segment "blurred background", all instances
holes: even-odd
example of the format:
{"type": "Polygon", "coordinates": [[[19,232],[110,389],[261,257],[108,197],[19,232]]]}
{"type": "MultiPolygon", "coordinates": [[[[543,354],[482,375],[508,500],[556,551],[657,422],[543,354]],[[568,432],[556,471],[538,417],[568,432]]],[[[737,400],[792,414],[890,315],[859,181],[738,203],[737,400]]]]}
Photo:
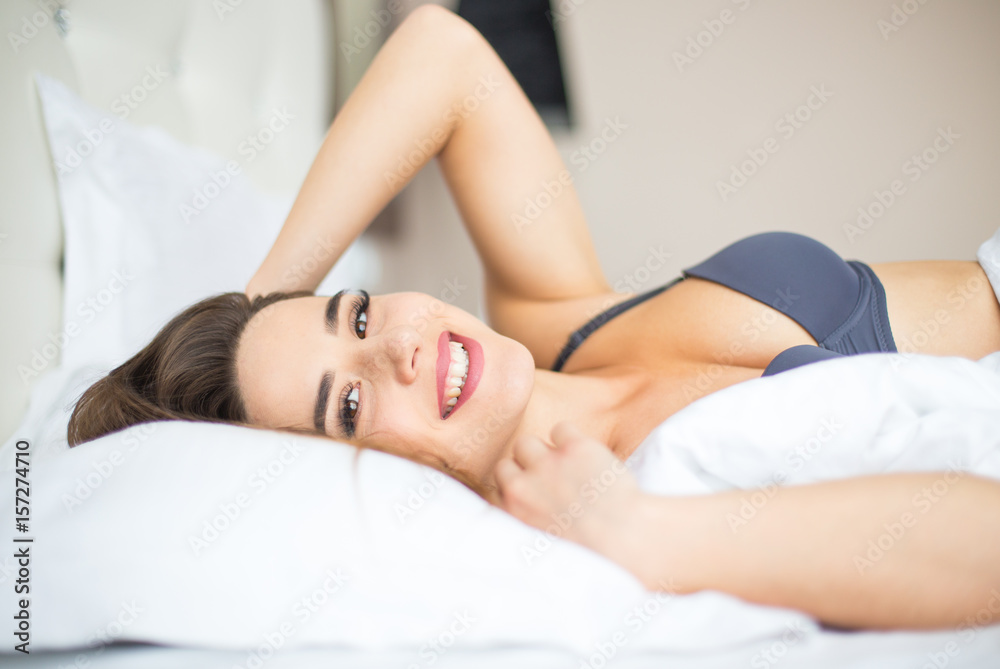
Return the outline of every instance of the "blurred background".
{"type": "MultiPolygon", "coordinates": [[[[501,53],[546,120],[579,192],[606,276],[616,290],[648,290],[738,238],[764,230],[795,230],[818,238],[844,256],[874,262],[919,259],[973,259],[977,246],[999,226],[1000,130],[1000,4],[992,0],[919,1],[859,0],[802,3],[791,0],[698,0],[680,3],[654,0],[554,0],[550,2],[441,2],[473,20],[501,53]],[[556,38],[560,77],[552,77],[545,28],[556,38]],[[535,58],[511,61],[510,44],[519,44],[535,58]],[[479,5],[505,10],[521,20],[490,17],[479,5]],[[667,264],[658,265],[653,248],[670,254],[667,264]],[[564,93],[567,107],[560,114],[558,101],[564,93]]],[[[455,277],[468,287],[455,302],[475,314],[480,299],[479,266],[434,163],[417,176],[374,232],[386,256],[380,290],[417,290],[438,296],[455,277]]],[[[345,9],[338,32],[343,41],[369,20],[382,2],[337,3],[345,9]]],[[[341,78],[340,96],[360,75],[364,62],[353,61],[341,78]]],[[[366,63],[374,48],[361,53],[366,63]]]]}
{"type": "MultiPolygon", "coordinates": [[[[803,3],[792,0],[437,0],[474,24],[504,59],[548,126],[576,185],[607,280],[616,291],[647,291],[741,237],[766,230],[792,230],[816,237],[845,257],[877,262],[916,259],[969,259],[997,227],[1000,164],[1000,4],[994,0],[851,0],[803,3]]],[[[64,286],[64,235],[68,213],[60,196],[34,81],[37,71],[58,79],[99,112],[143,128],[161,127],[186,147],[237,160],[256,191],[292,201],[334,117],[387,37],[421,1],[410,0],[4,0],[0,10],[6,45],[0,64],[0,196],[0,308],[13,324],[0,335],[0,432],[8,434],[22,414],[38,374],[65,355],[67,319],[81,300],[99,294],[116,262],[137,261],[138,256],[109,257],[92,271],[93,286],[64,286]],[[296,118],[277,134],[266,130],[279,109],[296,118]],[[244,154],[245,139],[267,135],[266,150],[244,154]]],[[[434,161],[379,215],[362,238],[363,252],[343,279],[375,292],[410,290],[428,293],[482,316],[480,264],[434,161]]],[[[113,299],[122,319],[134,318],[137,303],[152,303],[143,286],[169,285],[173,280],[154,274],[113,299]]],[[[215,263],[251,253],[202,240],[215,263]]],[[[229,241],[246,235],[237,221],[219,220],[216,233],[229,241]]],[[[206,213],[225,220],[221,197],[206,213]]],[[[209,292],[191,283],[192,296],[209,292]]],[[[178,190],[186,203],[193,190],[178,190]]]]}
{"type": "MultiPolygon", "coordinates": [[[[504,58],[550,128],[578,189],[609,284],[625,289],[649,289],[736,239],[759,231],[785,229],[811,234],[846,256],[872,262],[912,259],[973,258],[977,244],[996,228],[1000,169],[1000,4],[994,0],[847,0],[803,3],[792,0],[436,0],[474,23],[504,58]],[[651,262],[653,248],[669,262],[651,262]]],[[[81,97],[104,108],[151,62],[161,62],[172,79],[152,92],[127,120],[163,124],[180,139],[225,153],[237,144],[222,131],[233,119],[267,110],[269,102],[291,103],[307,120],[277,138],[267,157],[246,168],[264,191],[293,196],[318,148],[319,129],[326,128],[382,44],[420,0],[219,0],[123,3],[112,0],[32,0],[9,12],[7,39],[20,60],[46,36],[15,43],[34,7],[50,17],[66,47],[81,97]],[[312,100],[276,76],[283,62],[323,53],[312,100]],[[251,56],[234,46],[258,33],[260,46],[251,56]],[[222,108],[214,118],[198,107],[222,108]]],[[[377,218],[368,234],[382,259],[367,288],[380,292],[412,290],[451,297],[463,308],[480,314],[480,266],[434,161],[377,218]]],[[[26,174],[9,162],[3,173],[9,186],[26,174]]]]}

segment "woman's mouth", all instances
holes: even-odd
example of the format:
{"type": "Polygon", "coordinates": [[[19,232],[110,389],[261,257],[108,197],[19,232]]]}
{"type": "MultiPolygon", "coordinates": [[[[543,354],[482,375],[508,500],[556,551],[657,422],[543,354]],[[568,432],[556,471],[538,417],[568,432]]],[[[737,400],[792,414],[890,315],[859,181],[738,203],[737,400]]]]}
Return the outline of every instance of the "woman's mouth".
{"type": "Polygon", "coordinates": [[[445,331],[439,336],[438,347],[439,355],[437,363],[437,384],[439,404],[439,414],[443,421],[470,399],[481,377],[483,365],[482,347],[475,340],[445,331]]]}

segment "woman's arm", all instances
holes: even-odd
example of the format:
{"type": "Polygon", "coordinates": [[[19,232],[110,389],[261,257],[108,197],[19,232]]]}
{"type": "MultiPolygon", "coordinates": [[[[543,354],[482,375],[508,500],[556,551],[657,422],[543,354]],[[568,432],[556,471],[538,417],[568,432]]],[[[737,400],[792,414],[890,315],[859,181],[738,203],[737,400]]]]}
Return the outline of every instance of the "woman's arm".
{"type": "MultiPolygon", "coordinates": [[[[829,624],[845,627],[888,628],[932,628],[956,626],[985,609],[991,601],[1000,607],[1000,483],[960,472],[889,474],[781,488],[763,504],[749,503],[750,491],[734,491],[697,497],[662,497],[642,493],[627,470],[604,445],[585,437],[564,421],[553,430],[554,448],[534,438],[524,438],[515,445],[514,460],[503,460],[496,470],[504,509],[540,529],[572,519],[563,535],[608,556],[634,573],[647,587],[687,593],[705,589],[723,591],[756,603],[799,609],[829,624]],[[613,483],[598,490],[602,475],[613,483]]],[[[1000,610],[991,611],[992,622],[1000,622],[1000,610]]]]}
{"type": "Polygon", "coordinates": [[[349,244],[432,157],[439,154],[442,170],[485,268],[490,314],[504,320],[503,302],[557,300],[610,291],[602,272],[569,174],[545,126],[504,64],[481,35],[463,19],[440,7],[428,5],[415,9],[386,42],[332,124],[276,242],[245,291],[250,295],[277,290],[314,290],[349,244]],[[532,219],[523,214],[528,199],[536,200],[543,193],[550,204],[532,219]],[[313,272],[288,272],[307,258],[321,258],[313,272]],[[335,248],[335,255],[315,253],[320,246],[335,248]]]}

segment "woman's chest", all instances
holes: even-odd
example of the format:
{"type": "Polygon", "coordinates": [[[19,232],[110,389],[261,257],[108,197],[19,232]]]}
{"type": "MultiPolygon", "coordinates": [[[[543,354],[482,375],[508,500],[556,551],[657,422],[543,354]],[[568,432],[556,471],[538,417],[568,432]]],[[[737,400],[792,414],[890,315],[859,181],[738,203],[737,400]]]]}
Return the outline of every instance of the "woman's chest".
{"type": "Polygon", "coordinates": [[[690,278],[624,312],[591,333],[569,358],[562,370],[569,372],[624,364],[660,369],[683,385],[700,390],[707,385],[725,387],[728,379],[744,377],[754,369],[757,375],[782,351],[793,346],[817,343],[798,323],[774,308],[731,289],[711,282],[690,278]],[[746,371],[734,371],[728,368],[739,368],[746,371]]]}
{"type": "Polygon", "coordinates": [[[615,432],[611,441],[616,455],[623,460],[630,456],[639,445],[660,423],[698,399],[738,383],[760,377],[762,370],[748,367],[739,367],[715,363],[673,363],[662,367],[646,367],[636,377],[635,390],[626,404],[618,410],[614,420],[615,432]]]}

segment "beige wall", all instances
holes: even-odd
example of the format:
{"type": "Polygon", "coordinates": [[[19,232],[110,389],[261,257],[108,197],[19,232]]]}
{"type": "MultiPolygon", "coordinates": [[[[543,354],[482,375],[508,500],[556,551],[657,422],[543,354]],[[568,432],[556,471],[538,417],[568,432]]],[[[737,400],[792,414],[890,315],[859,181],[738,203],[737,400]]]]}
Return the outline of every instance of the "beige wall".
{"type": "MultiPolygon", "coordinates": [[[[823,3],[782,0],[664,2],[659,0],[567,0],[560,4],[570,9],[558,28],[578,124],[574,133],[555,136],[575,180],[608,281],[623,287],[626,276],[645,290],[670,279],[679,270],[744,235],[783,228],[813,235],[845,256],[873,262],[912,259],[974,258],[976,248],[1000,223],[996,210],[1000,159],[1000,4],[994,0],[841,0],[823,3]],[[770,149],[765,163],[724,199],[717,185],[730,179],[731,167],[770,149]],[[616,119],[627,126],[584,170],[580,148],[599,137],[607,122],[616,119]],[[880,214],[876,190],[894,201],[866,229],[845,227],[856,223],[859,206],[880,214]],[[680,68],[674,57],[700,36],[706,47],[680,68]],[[667,263],[656,271],[638,270],[655,257],[650,248],[671,254],[667,263]],[[911,160],[916,153],[935,158],[935,140],[944,151],[923,171],[911,160]],[[914,12],[891,31],[894,5],[914,12]],[[714,23],[711,37],[702,21],[718,20],[724,9],[731,23],[714,23]],[[798,127],[780,120],[799,111],[798,127]],[[830,92],[825,101],[814,95],[815,89],[830,92]],[[950,128],[951,142],[935,139],[950,128]]],[[[477,314],[480,291],[480,267],[434,164],[401,195],[404,224],[398,237],[385,243],[386,273],[381,290],[418,290],[440,296],[456,278],[464,286],[454,303],[477,314]]]]}

